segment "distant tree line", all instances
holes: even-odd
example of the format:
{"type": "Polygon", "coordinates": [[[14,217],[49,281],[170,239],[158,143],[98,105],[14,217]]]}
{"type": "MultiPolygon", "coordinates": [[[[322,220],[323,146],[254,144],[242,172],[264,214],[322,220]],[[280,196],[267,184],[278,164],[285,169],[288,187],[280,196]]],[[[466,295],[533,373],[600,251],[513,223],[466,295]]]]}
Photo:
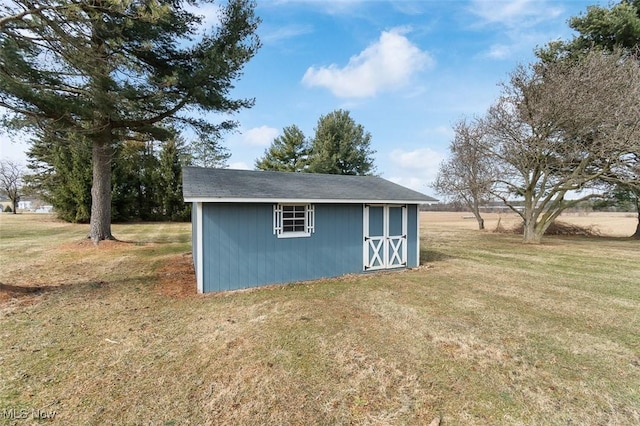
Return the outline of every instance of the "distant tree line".
{"type": "Polygon", "coordinates": [[[441,164],[434,188],[440,193],[467,206],[478,219],[479,228],[484,228],[480,206],[491,200],[500,200],[523,220],[524,242],[540,242],[546,230],[563,211],[591,200],[614,200],[634,204],[638,213],[638,226],[634,236],[640,237],[640,0],[624,0],[608,9],[597,6],[589,7],[586,14],[571,19],[569,25],[579,34],[570,41],[554,41],[536,52],[538,61],[527,67],[521,65],[511,73],[509,81],[503,84],[501,95],[483,116],[461,119],[454,127],[455,136],[450,147],[451,157],[441,164]]]}
{"type": "Polygon", "coordinates": [[[351,117],[349,111],[337,110],[320,117],[313,138],[309,139],[304,134],[296,125],[285,127],[281,135],[275,138],[271,145],[255,163],[256,169],[264,170],[352,175],[371,175],[375,170],[373,155],[375,151],[371,149],[371,134],[367,131],[351,117]]]}
{"type": "MultiPolygon", "coordinates": [[[[565,210],[570,213],[609,212],[634,213],[637,211],[634,203],[614,200],[596,199],[591,199],[580,202],[565,210]]],[[[425,204],[420,206],[420,211],[445,212],[469,212],[469,208],[464,202],[454,201],[442,202],[430,204],[425,204]]],[[[479,209],[481,213],[512,213],[511,209],[505,205],[502,201],[497,200],[480,205],[479,209]]],[[[524,206],[524,201],[519,202],[513,202],[514,207],[522,209],[524,206]]]]}
{"type": "MultiPolygon", "coordinates": [[[[207,167],[224,167],[230,155],[227,149],[216,143],[204,144],[198,140],[187,143],[177,135],[164,142],[149,139],[135,139],[127,140],[115,147],[111,164],[112,220],[119,222],[139,220],[146,221],[185,221],[190,219],[190,205],[184,203],[182,195],[182,167],[189,165],[207,167]]],[[[92,176],[90,141],[53,141],[44,138],[33,140],[28,153],[28,169],[17,163],[7,160],[0,160],[0,193],[12,202],[4,211],[16,213],[18,203],[23,196],[34,196],[52,205],[59,218],[73,223],[88,223],[90,219],[92,176]]]]}

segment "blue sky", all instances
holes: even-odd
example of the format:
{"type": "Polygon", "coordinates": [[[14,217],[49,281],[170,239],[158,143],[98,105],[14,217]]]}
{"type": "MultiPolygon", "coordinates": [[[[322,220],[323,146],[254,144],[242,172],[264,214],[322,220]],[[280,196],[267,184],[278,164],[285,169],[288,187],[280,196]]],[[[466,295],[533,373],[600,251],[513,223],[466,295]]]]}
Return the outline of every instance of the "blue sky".
{"type": "MultiPolygon", "coordinates": [[[[499,93],[499,85],[519,63],[525,64],[534,60],[533,50],[551,40],[571,38],[572,33],[567,24],[569,18],[585,12],[589,4],[608,4],[595,0],[432,1],[334,0],[258,0],[257,15],[263,20],[258,31],[264,46],[247,65],[243,76],[237,83],[232,96],[256,98],[255,106],[233,116],[240,124],[239,131],[225,136],[225,144],[233,154],[228,165],[233,168],[253,168],[255,162],[284,127],[295,124],[312,137],[319,117],[337,109],[349,110],[353,119],[371,133],[376,171],[382,177],[431,195],[437,195],[429,186],[441,161],[447,156],[452,124],[460,118],[483,114],[499,93]]],[[[24,144],[10,141],[6,135],[0,134],[1,157],[25,163],[24,144]]],[[[204,15],[212,17],[215,11],[201,10],[204,15]]]]}

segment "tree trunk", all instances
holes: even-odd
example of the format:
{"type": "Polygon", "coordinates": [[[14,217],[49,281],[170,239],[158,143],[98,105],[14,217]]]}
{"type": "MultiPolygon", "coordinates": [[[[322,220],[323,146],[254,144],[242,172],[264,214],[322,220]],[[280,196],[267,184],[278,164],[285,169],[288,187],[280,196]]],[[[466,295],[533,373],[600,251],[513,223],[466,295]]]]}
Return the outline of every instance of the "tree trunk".
{"type": "Polygon", "coordinates": [[[525,221],[523,228],[523,239],[525,243],[535,244],[539,244],[541,242],[544,231],[540,232],[540,229],[536,229],[536,222],[533,220],[529,221],[525,221]]]}
{"type": "Polygon", "coordinates": [[[111,163],[112,153],[110,136],[110,132],[102,135],[99,140],[94,140],[92,151],[92,163],[93,167],[92,186],[91,190],[92,200],[89,236],[95,244],[106,239],[114,239],[111,233],[111,163]]]}
{"type": "Polygon", "coordinates": [[[14,199],[13,201],[12,199],[13,210],[12,214],[17,214],[18,202],[18,201],[14,199]]]}
{"type": "Polygon", "coordinates": [[[477,221],[479,228],[479,230],[484,230],[485,228],[484,224],[484,220],[481,215],[480,210],[479,201],[479,197],[475,196],[473,198],[473,202],[469,203],[472,211],[477,221]]]}

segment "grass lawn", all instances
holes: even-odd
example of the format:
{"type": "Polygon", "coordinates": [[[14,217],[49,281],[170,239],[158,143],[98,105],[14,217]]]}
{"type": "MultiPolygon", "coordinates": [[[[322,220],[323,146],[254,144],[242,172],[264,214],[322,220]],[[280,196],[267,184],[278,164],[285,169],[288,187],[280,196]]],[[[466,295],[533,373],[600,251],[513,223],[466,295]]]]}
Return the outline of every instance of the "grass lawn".
{"type": "Polygon", "coordinates": [[[422,215],[422,267],[408,271],[362,275],[212,295],[197,295],[190,264],[190,224],[145,224],[113,225],[114,234],[124,242],[105,242],[96,248],[84,239],[88,227],[58,222],[47,215],[0,215],[0,384],[0,422],[26,424],[55,413],[55,424],[428,424],[436,418],[443,424],[620,424],[640,424],[640,242],[623,238],[547,237],[541,245],[523,245],[520,236],[477,231],[460,216],[422,215]]]}

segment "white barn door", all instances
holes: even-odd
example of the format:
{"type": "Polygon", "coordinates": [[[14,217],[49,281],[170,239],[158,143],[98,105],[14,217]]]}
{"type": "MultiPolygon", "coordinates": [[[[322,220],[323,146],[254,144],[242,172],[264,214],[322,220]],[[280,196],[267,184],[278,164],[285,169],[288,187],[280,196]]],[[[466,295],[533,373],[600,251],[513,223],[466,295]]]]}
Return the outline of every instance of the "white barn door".
{"type": "Polygon", "coordinates": [[[407,205],[364,205],[363,233],[364,237],[363,248],[363,262],[365,271],[371,270],[403,267],[407,265],[407,205]]]}

